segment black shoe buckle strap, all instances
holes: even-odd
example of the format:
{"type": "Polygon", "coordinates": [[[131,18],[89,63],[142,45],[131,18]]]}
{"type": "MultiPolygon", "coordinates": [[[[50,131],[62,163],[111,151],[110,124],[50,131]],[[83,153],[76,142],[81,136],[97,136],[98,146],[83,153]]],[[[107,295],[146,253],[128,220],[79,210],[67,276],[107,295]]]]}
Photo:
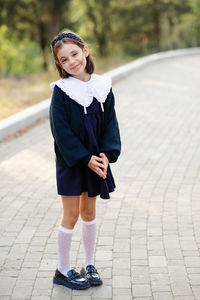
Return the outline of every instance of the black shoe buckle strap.
{"type": "Polygon", "coordinates": [[[72,269],[71,274],[72,272],[71,279],[78,279],[82,278],[80,274],[74,270],[73,271],[72,269]]]}
{"type": "Polygon", "coordinates": [[[91,274],[94,273],[98,274],[97,270],[96,269],[93,265],[89,265],[87,268],[87,273],[91,274]]]}

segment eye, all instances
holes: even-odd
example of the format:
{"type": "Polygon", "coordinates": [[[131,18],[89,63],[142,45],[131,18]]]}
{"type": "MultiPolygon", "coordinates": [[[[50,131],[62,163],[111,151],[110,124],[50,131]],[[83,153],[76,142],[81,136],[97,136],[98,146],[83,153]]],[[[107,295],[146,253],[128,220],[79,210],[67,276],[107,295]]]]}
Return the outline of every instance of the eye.
{"type": "Polygon", "coordinates": [[[73,56],[76,56],[77,54],[78,53],[74,53],[73,56]]]}
{"type": "Polygon", "coordinates": [[[63,63],[67,61],[67,59],[64,59],[60,62],[63,63]]]}

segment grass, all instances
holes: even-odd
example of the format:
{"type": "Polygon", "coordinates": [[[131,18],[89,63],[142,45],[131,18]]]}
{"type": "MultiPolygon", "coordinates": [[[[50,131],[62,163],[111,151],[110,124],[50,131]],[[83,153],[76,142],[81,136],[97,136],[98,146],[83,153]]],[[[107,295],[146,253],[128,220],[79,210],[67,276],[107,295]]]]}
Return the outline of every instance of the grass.
{"type": "MultiPolygon", "coordinates": [[[[55,69],[47,72],[42,72],[38,74],[6,78],[0,78],[0,120],[8,117],[15,113],[20,111],[24,109],[41,101],[51,97],[52,92],[49,86],[50,82],[54,81],[59,79],[57,72],[56,73],[55,69]]],[[[117,56],[113,57],[103,58],[101,59],[99,58],[95,60],[96,68],[94,73],[101,74],[115,68],[121,65],[131,61],[135,58],[133,57],[128,57],[117,56]]]]}

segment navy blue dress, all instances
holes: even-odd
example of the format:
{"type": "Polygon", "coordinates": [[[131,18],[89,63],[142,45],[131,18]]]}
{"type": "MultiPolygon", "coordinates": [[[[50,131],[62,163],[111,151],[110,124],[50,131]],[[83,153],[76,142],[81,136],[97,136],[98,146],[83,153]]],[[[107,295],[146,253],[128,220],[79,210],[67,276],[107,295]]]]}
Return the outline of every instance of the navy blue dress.
{"type": "MultiPolygon", "coordinates": [[[[88,197],[94,197],[98,195],[103,199],[110,199],[109,193],[114,191],[115,187],[115,183],[111,171],[110,167],[108,164],[107,175],[106,179],[103,179],[88,167],[81,162],[74,166],[69,167],[65,164],[60,164],[56,161],[56,168],[57,190],[59,195],[81,195],[82,192],[88,192],[88,197]]],[[[99,156],[99,149],[101,134],[101,124],[102,120],[101,115],[102,113],[100,103],[93,97],[93,101],[89,107],[87,107],[87,114],[84,113],[84,108],[79,104],[81,112],[83,117],[86,133],[84,144],[90,152],[94,155],[99,156]]]]}

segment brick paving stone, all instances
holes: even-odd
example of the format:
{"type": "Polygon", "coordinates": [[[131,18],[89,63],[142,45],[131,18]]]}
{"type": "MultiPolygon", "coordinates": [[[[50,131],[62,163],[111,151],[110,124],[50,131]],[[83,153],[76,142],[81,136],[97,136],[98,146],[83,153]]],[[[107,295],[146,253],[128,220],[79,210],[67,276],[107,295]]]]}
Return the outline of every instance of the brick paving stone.
{"type": "Polygon", "coordinates": [[[50,300],[51,298],[52,297],[44,296],[33,296],[32,298],[31,296],[31,300],[50,300]]]}
{"type": "Polygon", "coordinates": [[[142,259],[147,258],[147,249],[134,248],[131,250],[132,258],[135,259],[142,259]]]}
{"type": "Polygon", "coordinates": [[[169,267],[170,266],[175,266],[173,265],[178,266],[179,265],[180,266],[184,265],[184,263],[183,259],[171,259],[167,261],[169,267]]]}
{"type": "Polygon", "coordinates": [[[16,280],[16,278],[8,277],[1,277],[0,284],[0,289],[5,289],[5,287],[9,289],[11,289],[15,286],[16,280]]]}
{"type": "Polygon", "coordinates": [[[188,277],[190,274],[200,274],[200,268],[196,267],[198,268],[193,267],[195,268],[187,268],[188,277]]]}
{"type": "Polygon", "coordinates": [[[182,259],[182,251],[179,249],[165,249],[166,253],[167,260],[168,259],[182,259]]]}
{"type": "Polygon", "coordinates": [[[200,285],[200,274],[199,273],[197,274],[189,274],[188,276],[190,283],[190,284],[195,285],[200,285]]]}
{"type": "Polygon", "coordinates": [[[21,268],[18,278],[18,279],[22,280],[20,279],[35,279],[36,275],[38,271],[37,269],[33,268],[21,268]]]}
{"type": "Polygon", "coordinates": [[[117,276],[118,275],[113,275],[112,282],[112,286],[115,288],[130,288],[131,286],[131,280],[130,276],[121,275],[122,274],[118,273],[119,275],[117,276]]]}
{"type": "Polygon", "coordinates": [[[174,300],[173,294],[170,292],[157,292],[153,293],[153,300],[174,300]]]}
{"type": "Polygon", "coordinates": [[[130,269],[126,269],[116,268],[113,267],[113,275],[114,275],[118,276],[116,275],[120,274],[120,276],[125,276],[130,277],[131,272],[130,269]]]}
{"type": "Polygon", "coordinates": [[[149,252],[149,256],[165,256],[165,250],[164,249],[162,250],[149,250],[148,254],[149,252]]]}
{"type": "Polygon", "coordinates": [[[131,261],[131,265],[134,266],[147,266],[148,264],[148,260],[146,259],[147,260],[143,259],[134,259],[131,261]]]}
{"type": "Polygon", "coordinates": [[[110,298],[95,298],[95,300],[113,300],[110,298]]]}
{"type": "Polygon", "coordinates": [[[37,278],[34,285],[34,288],[38,290],[45,289],[50,289],[52,285],[52,278],[37,278]]]}
{"type": "Polygon", "coordinates": [[[132,296],[128,295],[115,295],[111,298],[114,300],[132,300],[133,299],[132,296]]]}
{"type": "MultiPolygon", "coordinates": [[[[71,294],[73,297],[76,296],[91,296],[93,292],[93,290],[100,289],[98,288],[102,289],[104,287],[102,286],[100,287],[89,288],[85,290],[74,290],[72,291],[69,289],[67,289],[63,287],[60,288],[64,288],[62,289],[67,290],[67,292],[69,295],[71,291],[71,294]]],[[[106,288],[105,289],[106,291],[106,288]]]]}
{"type": "Polygon", "coordinates": [[[162,284],[169,284],[169,278],[168,274],[161,274],[163,273],[159,274],[157,273],[155,274],[151,274],[151,280],[152,284],[155,284],[153,285],[157,284],[161,285],[162,284]]]}
{"type": "Polygon", "coordinates": [[[92,297],[90,296],[82,296],[78,295],[80,296],[74,296],[73,294],[73,300],[92,300],[92,297]]]}
{"type": "MultiPolygon", "coordinates": [[[[95,263],[105,283],[102,287],[91,288],[85,291],[72,291],[66,288],[52,284],[52,279],[58,262],[57,245],[57,230],[62,217],[62,205],[60,197],[56,193],[56,187],[53,143],[48,120],[34,127],[24,134],[15,139],[0,143],[0,245],[1,249],[0,260],[1,279],[0,298],[6,300],[16,300],[21,299],[36,300],[86,299],[90,300],[116,299],[153,300],[200,300],[200,250],[200,188],[199,184],[200,152],[199,146],[200,134],[199,129],[200,92],[199,87],[200,65],[199,54],[159,62],[148,66],[130,75],[114,84],[113,89],[116,96],[116,108],[120,126],[123,145],[123,151],[117,164],[111,165],[117,188],[109,200],[97,199],[97,244],[95,254],[95,263]]],[[[71,264],[79,270],[85,260],[80,236],[81,232],[81,221],[79,220],[73,234],[71,264]]]]}
{"type": "Polygon", "coordinates": [[[55,285],[54,284],[53,289],[51,296],[51,299],[56,300],[63,299],[61,300],[66,299],[71,299],[72,295],[72,290],[66,288],[62,286],[55,285]]]}
{"type": "Polygon", "coordinates": [[[171,292],[171,287],[169,283],[168,285],[166,284],[152,283],[152,291],[155,292],[171,292]]]}
{"type": "Polygon", "coordinates": [[[149,256],[149,263],[150,267],[165,267],[167,263],[166,264],[166,260],[165,256],[149,256]]]}
{"type": "Polygon", "coordinates": [[[199,251],[197,250],[193,251],[189,250],[184,250],[186,251],[182,251],[184,257],[189,256],[189,257],[194,256],[199,256],[199,251]]]}
{"type": "Polygon", "coordinates": [[[195,257],[185,257],[185,263],[186,267],[200,267],[200,257],[193,256],[195,257]]]}
{"type": "Polygon", "coordinates": [[[34,279],[31,279],[31,280],[27,277],[29,279],[17,279],[15,287],[19,287],[28,286],[33,287],[34,283],[34,279]]]}
{"type": "Polygon", "coordinates": [[[113,268],[118,269],[122,269],[120,270],[124,269],[128,269],[129,271],[130,267],[130,259],[125,257],[121,257],[116,260],[113,260],[113,268]]]}
{"type": "Polygon", "coordinates": [[[6,286],[5,287],[0,289],[0,296],[1,298],[5,297],[9,297],[10,298],[12,294],[13,291],[14,290],[6,286]]]}
{"type": "Polygon", "coordinates": [[[172,280],[178,280],[178,278],[181,282],[183,279],[183,278],[187,277],[187,271],[184,265],[183,264],[181,265],[176,265],[168,266],[169,274],[169,275],[172,280]]]}
{"type": "Polygon", "coordinates": [[[151,297],[138,297],[140,298],[137,297],[133,299],[136,300],[155,300],[151,297]]]}
{"type": "Polygon", "coordinates": [[[139,267],[137,266],[133,266],[132,269],[132,283],[135,284],[150,284],[150,280],[149,271],[148,267],[144,266],[145,267],[141,266],[139,267]]]}
{"type": "Polygon", "coordinates": [[[101,250],[97,250],[96,253],[96,259],[103,261],[105,260],[106,261],[111,261],[112,259],[112,251],[108,251],[104,250],[106,251],[101,250]]]}
{"type": "Polygon", "coordinates": [[[113,237],[99,237],[97,243],[97,245],[112,245],[113,243],[113,237]]]}
{"type": "Polygon", "coordinates": [[[113,296],[118,296],[116,295],[125,296],[131,296],[132,292],[130,287],[130,289],[126,288],[114,288],[113,291],[113,296]]]}
{"type": "Polygon", "coordinates": [[[200,291],[195,291],[197,290],[193,289],[193,292],[195,300],[198,299],[200,299],[200,291]]]}
{"type": "Polygon", "coordinates": [[[44,271],[54,271],[56,269],[57,265],[57,260],[42,260],[40,266],[39,270],[44,271]]]}
{"type": "Polygon", "coordinates": [[[47,288],[41,289],[43,288],[38,289],[34,288],[32,292],[32,295],[35,296],[42,296],[40,297],[45,296],[45,297],[48,296],[50,297],[51,295],[51,291],[52,293],[51,289],[45,289],[47,288]]]}
{"type": "Polygon", "coordinates": [[[149,273],[152,274],[168,274],[168,268],[166,267],[150,267],[149,269],[149,273]]]}
{"type": "Polygon", "coordinates": [[[133,298],[134,297],[147,297],[152,295],[151,290],[151,286],[148,284],[134,284],[132,287],[133,298]]]}
{"type": "Polygon", "coordinates": [[[196,299],[192,296],[178,296],[173,298],[175,299],[173,300],[194,300],[196,299]]]}
{"type": "Polygon", "coordinates": [[[17,299],[26,300],[31,298],[32,288],[32,286],[16,286],[13,290],[11,299],[17,299]]]}
{"type": "Polygon", "coordinates": [[[92,297],[95,299],[99,298],[99,299],[103,298],[104,299],[112,299],[112,287],[111,285],[107,286],[108,285],[102,285],[104,286],[97,287],[93,287],[92,290],[92,297]]]}
{"type": "Polygon", "coordinates": [[[171,287],[174,295],[176,296],[191,295],[192,293],[191,288],[188,282],[186,281],[175,281],[171,283],[171,287]]]}

